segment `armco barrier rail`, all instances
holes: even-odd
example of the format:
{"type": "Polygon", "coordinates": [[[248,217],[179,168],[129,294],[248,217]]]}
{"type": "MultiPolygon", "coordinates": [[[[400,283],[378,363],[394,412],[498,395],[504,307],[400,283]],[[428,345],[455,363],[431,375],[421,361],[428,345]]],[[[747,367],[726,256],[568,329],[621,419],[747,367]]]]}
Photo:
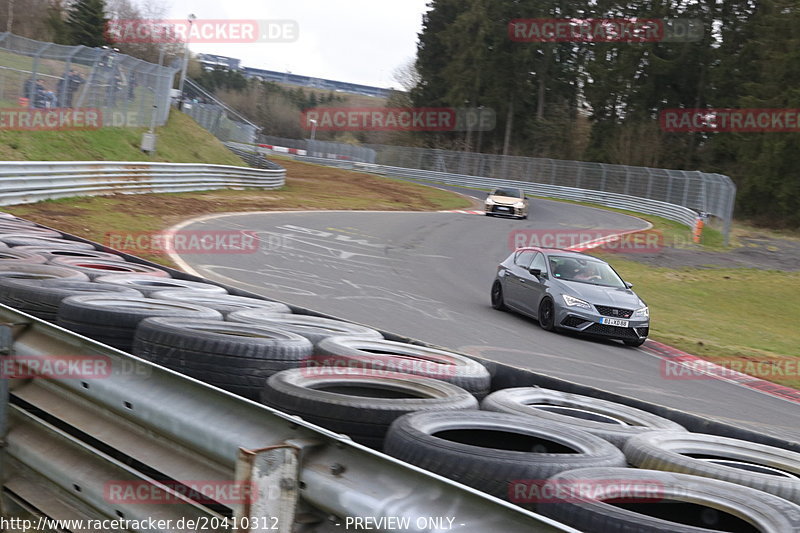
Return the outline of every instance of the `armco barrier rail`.
{"type": "MultiPolygon", "coordinates": [[[[302,497],[322,523],[332,514],[337,520],[349,516],[397,516],[410,518],[413,525],[418,517],[455,516],[461,531],[551,532],[572,530],[557,523],[355,444],[351,440],[293,417],[220,390],[0,305],[0,318],[13,327],[12,354],[41,366],[65,355],[100,356],[110,361],[111,375],[102,379],[31,379],[12,387],[7,407],[8,429],[4,476],[6,496],[55,516],[124,518],[130,520],[195,518],[220,519],[225,513],[171,494],[177,480],[191,487],[191,480],[213,486],[235,482],[258,487],[251,503],[234,505],[234,517],[250,517],[257,508],[259,516],[278,518],[239,531],[294,531],[295,511],[284,504],[302,497]],[[146,493],[148,502],[109,499],[109,482],[153,485],[146,493]],[[53,510],[52,497],[90,507],[90,513],[79,508],[53,510]]],[[[220,532],[234,529],[230,526],[212,528],[220,532]]],[[[413,527],[408,531],[437,531],[413,527]]],[[[166,531],[194,530],[174,527],[166,531]]]]}
{"type": "Polygon", "coordinates": [[[507,180],[392,167],[354,163],[353,168],[380,174],[468,187],[490,189],[504,186],[521,188],[528,194],[547,197],[585,202],[660,216],[693,227],[695,223],[698,213],[688,207],[650,199],[594,190],[512,180],[507,180]]]}
{"type": "Polygon", "coordinates": [[[219,165],[136,162],[114,162],[99,161],[91,162],[0,162],[0,205],[10,205],[77,196],[104,195],[119,193],[135,194],[142,193],[188,192],[226,188],[252,188],[275,189],[283,186],[285,182],[285,170],[281,168],[273,169],[264,169],[219,165]]]}
{"type": "Polygon", "coordinates": [[[729,241],[736,191],[736,186],[728,176],[701,172],[650,168],[587,162],[497,155],[384,145],[369,145],[376,153],[377,164],[349,161],[339,161],[329,157],[294,156],[298,160],[407,178],[474,187],[491,188],[503,185],[522,188],[530,194],[590,202],[664,217],[693,227],[699,214],[714,216],[722,222],[725,245],[729,241]]]}
{"type": "Polygon", "coordinates": [[[507,186],[520,188],[531,195],[563,199],[585,202],[659,216],[693,227],[699,212],[687,207],[651,199],[593,190],[513,180],[508,180],[395,167],[308,157],[295,157],[296,159],[313,163],[368,172],[382,175],[461,186],[485,189],[507,186]]]}

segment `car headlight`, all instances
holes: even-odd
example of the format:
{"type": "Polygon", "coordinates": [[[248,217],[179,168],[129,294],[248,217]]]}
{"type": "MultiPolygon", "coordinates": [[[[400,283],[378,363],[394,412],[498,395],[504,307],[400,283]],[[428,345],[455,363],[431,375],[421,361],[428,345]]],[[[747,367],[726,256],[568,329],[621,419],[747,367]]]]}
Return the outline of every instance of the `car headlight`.
{"type": "Polygon", "coordinates": [[[574,307],[578,307],[587,309],[591,309],[591,305],[587,302],[578,298],[566,294],[562,294],[563,298],[567,306],[574,307]]]}
{"type": "Polygon", "coordinates": [[[633,313],[633,317],[636,318],[649,318],[649,309],[648,307],[645,307],[638,309],[633,313]]]}
{"type": "Polygon", "coordinates": [[[488,205],[493,205],[495,203],[491,198],[487,198],[485,201],[485,204],[488,205]]]}
{"type": "Polygon", "coordinates": [[[525,204],[523,203],[525,202],[518,202],[514,204],[513,207],[518,208],[523,208],[525,204]]]}

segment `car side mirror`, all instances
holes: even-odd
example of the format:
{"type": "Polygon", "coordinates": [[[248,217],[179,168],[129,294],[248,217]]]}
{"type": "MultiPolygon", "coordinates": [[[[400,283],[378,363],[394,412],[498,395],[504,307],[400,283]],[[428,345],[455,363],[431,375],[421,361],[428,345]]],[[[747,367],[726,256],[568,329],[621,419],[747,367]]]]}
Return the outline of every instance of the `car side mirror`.
{"type": "Polygon", "coordinates": [[[542,273],[541,269],[537,268],[533,268],[529,270],[530,273],[535,276],[538,277],[542,275],[542,273]]]}
{"type": "Polygon", "coordinates": [[[625,286],[629,289],[631,289],[633,286],[633,284],[629,282],[624,282],[625,286]]]}

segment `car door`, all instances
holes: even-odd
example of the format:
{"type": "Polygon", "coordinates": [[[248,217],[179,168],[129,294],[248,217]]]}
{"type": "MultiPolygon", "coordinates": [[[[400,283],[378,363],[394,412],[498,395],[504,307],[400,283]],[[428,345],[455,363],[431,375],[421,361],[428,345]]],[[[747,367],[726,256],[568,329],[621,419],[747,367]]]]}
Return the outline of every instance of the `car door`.
{"type": "Polygon", "coordinates": [[[539,304],[546,291],[547,273],[547,268],[545,256],[539,252],[535,252],[534,256],[529,266],[518,279],[519,295],[518,306],[521,311],[532,316],[537,316],[539,304]],[[533,269],[539,269],[542,273],[537,277],[529,271],[533,269]]]}
{"type": "Polygon", "coordinates": [[[524,250],[517,253],[512,264],[508,265],[505,275],[504,292],[504,297],[506,305],[519,310],[521,300],[524,296],[523,287],[524,283],[523,276],[528,273],[527,268],[530,264],[536,252],[529,250],[524,250]]]}

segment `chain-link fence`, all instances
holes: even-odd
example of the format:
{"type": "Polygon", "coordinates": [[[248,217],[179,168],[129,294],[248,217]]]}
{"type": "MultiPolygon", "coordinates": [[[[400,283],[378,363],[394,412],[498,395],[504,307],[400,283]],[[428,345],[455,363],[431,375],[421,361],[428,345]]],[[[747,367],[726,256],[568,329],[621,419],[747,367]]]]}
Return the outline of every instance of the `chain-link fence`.
{"type": "Polygon", "coordinates": [[[376,157],[376,153],[373,149],[362,146],[327,141],[299,139],[291,139],[279,137],[263,135],[258,135],[258,143],[263,144],[292,148],[306,151],[308,157],[316,157],[347,160],[369,163],[375,163],[376,157]]]}
{"type": "Polygon", "coordinates": [[[94,108],[102,115],[102,126],[135,127],[163,125],[169,115],[170,91],[177,68],[161,66],[137,59],[108,48],[90,48],[83,46],[67,46],[33,40],[5,32],[0,34],[0,108],[37,109],[94,108]]]}
{"type": "Polygon", "coordinates": [[[515,180],[621,194],[651,199],[687,207],[698,212],[715,216],[723,222],[726,238],[730,230],[737,187],[728,176],[694,171],[673,170],[555,159],[522,157],[383,145],[367,145],[377,153],[376,163],[381,165],[434,171],[455,174],[515,180]]]}
{"type": "Polygon", "coordinates": [[[254,143],[258,132],[260,128],[248,120],[190,79],[186,79],[184,87],[184,98],[182,104],[182,110],[219,139],[224,142],[254,143]]]}

